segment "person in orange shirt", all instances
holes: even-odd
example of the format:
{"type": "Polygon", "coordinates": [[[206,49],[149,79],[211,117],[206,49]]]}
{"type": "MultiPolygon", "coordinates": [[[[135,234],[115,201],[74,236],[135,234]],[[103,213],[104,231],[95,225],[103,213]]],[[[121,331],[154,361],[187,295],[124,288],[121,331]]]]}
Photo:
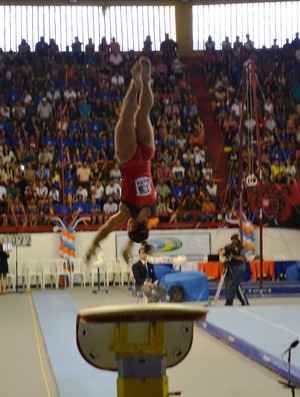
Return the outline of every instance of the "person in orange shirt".
{"type": "Polygon", "coordinates": [[[199,146],[203,145],[204,141],[204,137],[202,133],[198,130],[194,130],[193,134],[189,136],[189,144],[190,146],[194,146],[199,145],[199,146]]]}
{"type": "Polygon", "coordinates": [[[114,53],[116,53],[120,52],[120,44],[116,41],[115,37],[113,37],[111,42],[108,46],[109,50],[110,51],[114,53]]]}
{"type": "Polygon", "coordinates": [[[202,216],[201,214],[202,221],[206,221],[210,222],[213,221],[213,220],[216,215],[216,210],[215,205],[208,194],[207,194],[204,199],[201,210],[202,212],[202,216]]]}

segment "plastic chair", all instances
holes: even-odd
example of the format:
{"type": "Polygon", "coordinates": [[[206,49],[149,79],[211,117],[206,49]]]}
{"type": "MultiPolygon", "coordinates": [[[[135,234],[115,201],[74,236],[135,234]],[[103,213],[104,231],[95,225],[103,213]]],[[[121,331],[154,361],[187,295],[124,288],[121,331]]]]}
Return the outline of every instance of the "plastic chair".
{"type": "Polygon", "coordinates": [[[70,285],[72,288],[74,284],[74,280],[77,278],[80,278],[81,286],[83,285],[85,287],[86,282],[85,281],[85,270],[86,266],[82,258],[78,258],[74,257],[76,258],[72,258],[73,267],[73,271],[71,272],[70,273],[70,277],[71,283],[70,281],[70,285]]]}
{"type": "MultiPolygon", "coordinates": [[[[15,285],[19,287],[21,284],[23,289],[24,288],[27,287],[28,277],[28,273],[24,264],[18,264],[18,279],[16,279],[16,283],[15,285]]],[[[16,269],[13,270],[16,272],[16,269]]]]}
{"type": "Polygon", "coordinates": [[[111,280],[112,280],[114,287],[117,280],[120,286],[121,283],[121,267],[119,262],[113,259],[111,259],[107,261],[107,285],[108,287],[111,280]]]}
{"type": "MultiPolygon", "coordinates": [[[[69,281],[71,277],[71,271],[70,273],[67,267],[66,260],[63,258],[56,258],[54,260],[56,268],[56,289],[58,289],[59,279],[60,276],[67,278],[69,281]]],[[[66,287],[66,282],[65,285],[66,287]]]]}
{"type": "Polygon", "coordinates": [[[16,286],[16,278],[15,267],[9,264],[8,265],[8,271],[9,269],[7,276],[7,288],[10,288],[12,285],[12,289],[15,290],[16,286]]]}
{"type": "Polygon", "coordinates": [[[121,285],[123,286],[125,281],[128,285],[132,284],[132,285],[134,284],[134,280],[131,268],[132,265],[131,264],[127,264],[125,260],[124,259],[120,259],[116,262],[119,264],[119,268],[121,279],[121,285]]]}
{"type": "Polygon", "coordinates": [[[42,282],[42,289],[45,289],[48,279],[51,287],[53,286],[53,280],[54,282],[55,287],[57,283],[56,278],[57,280],[57,273],[56,273],[54,261],[53,261],[50,259],[45,259],[41,262],[42,282]]]}
{"type": "Polygon", "coordinates": [[[27,272],[27,289],[30,289],[32,284],[32,280],[36,282],[36,286],[40,285],[41,289],[43,285],[43,281],[41,269],[40,260],[30,260],[24,264],[25,268],[27,272]]]}

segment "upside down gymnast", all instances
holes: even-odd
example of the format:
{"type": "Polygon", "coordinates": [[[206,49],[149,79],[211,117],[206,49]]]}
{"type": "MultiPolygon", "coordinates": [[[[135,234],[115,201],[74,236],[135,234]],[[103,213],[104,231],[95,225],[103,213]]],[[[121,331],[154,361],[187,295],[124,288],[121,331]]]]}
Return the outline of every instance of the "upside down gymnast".
{"type": "Polygon", "coordinates": [[[100,228],[86,254],[86,263],[89,264],[91,259],[95,255],[101,241],[107,237],[119,225],[127,223],[127,229],[129,240],[123,251],[123,257],[128,263],[133,242],[145,244],[145,249],[149,252],[150,248],[146,243],[149,234],[148,219],[155,214],[157,195],[153,184],[151,172],[151,161],[155,151],[154,134],[150,118],[150,111],[153,105],[153,95],[151,87],[151,62],[145,57],[141,57],[133,66],[131,71],[132,77],[129,87],[124,99],[119,119],[115,129],[115,152],[122,169],[121,194],[121,200],[118,212],[107,220],[100,228]]]}

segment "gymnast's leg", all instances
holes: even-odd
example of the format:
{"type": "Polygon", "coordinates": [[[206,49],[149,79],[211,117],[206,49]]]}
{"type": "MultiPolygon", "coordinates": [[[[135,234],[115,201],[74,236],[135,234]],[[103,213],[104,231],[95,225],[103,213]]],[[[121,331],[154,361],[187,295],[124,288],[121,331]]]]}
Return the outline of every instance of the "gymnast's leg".
{"type": "Polygon", "coordinates": [[[154,102],[152,89],[151,86],[151,64],[149,60],[145,57],[141,57],[139,61],[142,69],[141,74],[141,83],[142,81],[141,89],[137,111],[135,115],[135,126],[137,138],[137,142],[142,144],[148,147],[153,150],[155,150],[154,135],[153,129],[150,118],[150,112],[154,102]]]}
{"type": "Polygon", "coordinates": [[[118,122],[115,128],[115,152],[120,164],[122,164],[130,160],[136,152],[137,144],[137,139],[135,129],[135,114],[137,113],[138,105],[138,95],[142,85],[141,75],[142,69],[142,65],[137,61],[133,66],[131,71],[132,75],[132,79],[130,85],[123,101],[121,112],[118,122]]]}

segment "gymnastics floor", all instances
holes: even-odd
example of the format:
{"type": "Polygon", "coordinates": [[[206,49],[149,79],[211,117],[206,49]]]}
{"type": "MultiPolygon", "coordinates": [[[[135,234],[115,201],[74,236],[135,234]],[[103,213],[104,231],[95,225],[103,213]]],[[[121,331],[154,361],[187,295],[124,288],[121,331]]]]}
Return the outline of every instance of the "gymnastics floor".
{"type": "MultiPolygon", "coordinates": [[[[91,288],[76,288],[59,291],[43,291],[35,290],[31,293],[18,294],[11,293],[0,299],[0,310],[5,321],[0,324],[0,339],[6,341],[2,348],[2,358],[0,362],[0,372],[3,380],[1,385],[3,393],[6,397],[13,397],[21,393],[23,397],[92,397],[96,396],[115,397],[117,373],[97,370],[89,365],[79,354],[76,343],[76,316],[79,309],[111,304],[136,304],[136,300],[126,287],[111,287],[108,293],[93,294],[91,288]]],[[[289,396],[292,392],[279,383],[287,374],[287,355],[280,356],[300,335],[300,297],[287,298],[250,300],[251,307],[223,307],[224,302],[219,301],[217,307],[209,307],[207,321],[196,324],[192,349],[186,359],[177,366],[167,370],[170,391],[181,391],[183,397],[212,397],[218,395],[225,397],[239,396],[248,397],[255,395],[275,397],[289,396]],[[266,362],[271,362],[272,366],[265,366],[266,362]]],[[[298,384],[300,368],[300,346],[296,346],[292,351],[292,371],[293,381],[298,384]]],[[[296,388],[296,396],[300,395],[296,388]]]]}

